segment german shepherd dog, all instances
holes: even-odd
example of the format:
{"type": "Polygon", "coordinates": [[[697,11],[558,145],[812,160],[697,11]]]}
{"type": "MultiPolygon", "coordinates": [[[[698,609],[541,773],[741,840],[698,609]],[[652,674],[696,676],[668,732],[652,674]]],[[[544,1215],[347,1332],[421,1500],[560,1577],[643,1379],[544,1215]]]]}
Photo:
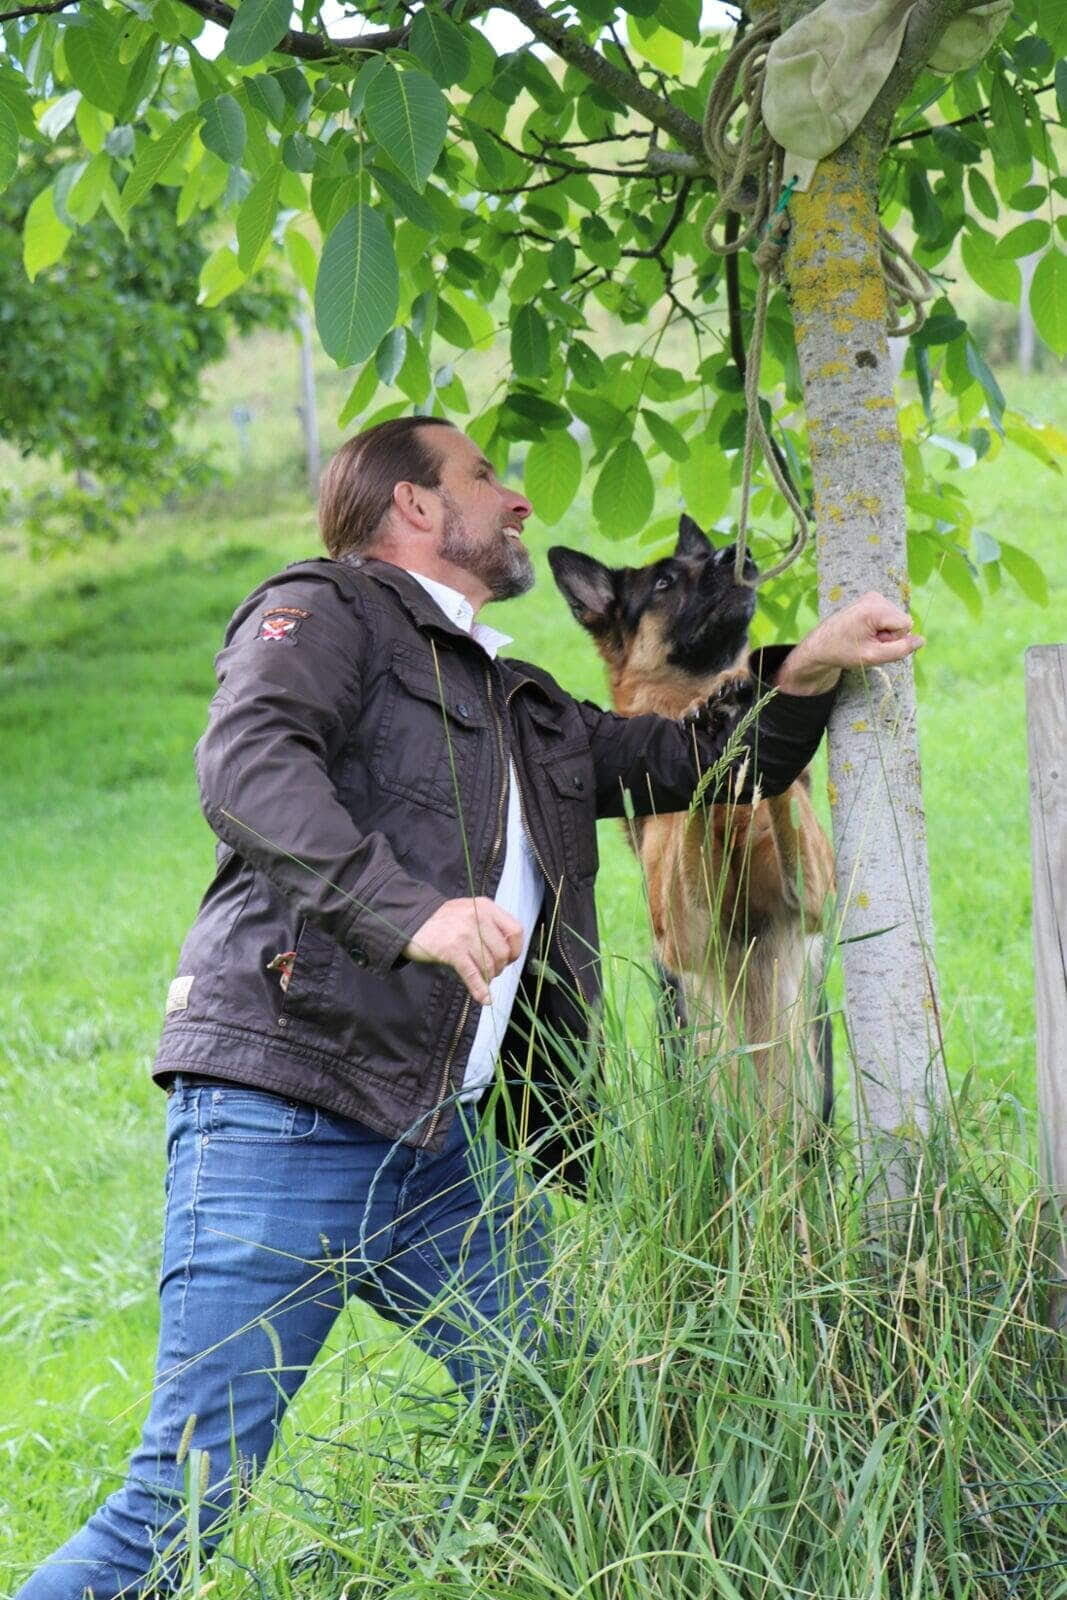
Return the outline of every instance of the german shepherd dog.
{"type": "MultiPolygon", "coordinates": [[[[795,1126],[803,1141],[833,1106],[829,1031],[821,1017],[823,908],[834,884],[832,849],[812,809],[806,772],[786,793],[747,804],[698,805],[687,812],[638,819],[627,828],[643,869],[657,956],[677,1025],[693,1026],[700,1056],[721,1056],[739,1103],[795,1126]],[[740,1064],[750,1053],[755,1072],[745,1079],[740,1064]]],[[[700,710],[735,721],[754,703],[755,685],[749,666],[748,630],[756,604],[752,584],[735,582],[735,548],[716,549],[690,516],[682,516],[674,554],[644,567],[613,569],[578,551],[558,546],[547,552],[553,575],[577,620],[591,635],[607,667],[614,709],[625,716],[654,712],[677,719],[700,710]]],[[[756,566],[746,557],[745,578],[754,579],[756,566]]]]}

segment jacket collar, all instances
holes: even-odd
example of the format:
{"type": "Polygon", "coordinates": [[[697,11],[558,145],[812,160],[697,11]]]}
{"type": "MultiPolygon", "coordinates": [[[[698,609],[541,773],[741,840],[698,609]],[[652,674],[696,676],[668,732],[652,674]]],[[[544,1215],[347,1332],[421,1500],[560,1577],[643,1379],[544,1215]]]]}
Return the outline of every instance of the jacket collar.
{"type": "MultiPolygon", "coordinates": [[[[424,629],[432,629],[471,643],[471,635],[450,621],[416,578],[405,569],[373,557],[346,557],[339,564],[367,575],[395,593],[416,625],[424,629]]],[[[540,701],[562,714],[564,703],[559,690],[543,682],[540,671],[522,662],[497,658],[496,664],[502,674],[507,698],[520,691],[532,691],[540,701]]]]}
{"type": "Polygon", "coordinates": [[[340,564],[348,568],[366,574],[395,593],[417,627],[431,629],[470,641],[471,635],[448,618],[415,577],[402,568],[375,557],[344,557],[340,564]]]}

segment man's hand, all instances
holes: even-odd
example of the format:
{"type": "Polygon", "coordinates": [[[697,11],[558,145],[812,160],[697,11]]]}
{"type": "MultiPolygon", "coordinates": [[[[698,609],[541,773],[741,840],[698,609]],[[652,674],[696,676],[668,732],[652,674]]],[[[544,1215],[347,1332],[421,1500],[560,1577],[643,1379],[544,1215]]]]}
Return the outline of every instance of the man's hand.
{"type": "Polygon", "coordinates": [[[404,949],[403,955],[414,961],[446,964],[451,966],[464,983],[475,1001],[482,1005],[490,1003],[489,982],[521,955],[524,937],[523,926],[488,897],[449,899],[420,927],[404,949]]]}
{"type": "Polygon", "coordinates": [[[776,676],[775,687],[785,693],[803,695],[823,693],[834,687],[842,670],[881,665],[902,659],[922,647],[926,640],[912,632],[912,619],[892,603],[876,592],[868,592],[858,600],[825,618],[785,658],[776,676]]]}

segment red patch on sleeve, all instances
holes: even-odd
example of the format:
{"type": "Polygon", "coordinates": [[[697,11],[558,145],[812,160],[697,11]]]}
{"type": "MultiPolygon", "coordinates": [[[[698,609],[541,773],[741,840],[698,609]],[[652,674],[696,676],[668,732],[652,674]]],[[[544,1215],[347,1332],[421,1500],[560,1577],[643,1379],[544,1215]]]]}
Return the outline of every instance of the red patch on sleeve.
{"type": "Polygon", "coordinates": [[[310,612],[293,607],[275,607],[265,613],[261,621],[257,637],[267,641],[294,643],[302,621],[311,616],[310,612]]]}

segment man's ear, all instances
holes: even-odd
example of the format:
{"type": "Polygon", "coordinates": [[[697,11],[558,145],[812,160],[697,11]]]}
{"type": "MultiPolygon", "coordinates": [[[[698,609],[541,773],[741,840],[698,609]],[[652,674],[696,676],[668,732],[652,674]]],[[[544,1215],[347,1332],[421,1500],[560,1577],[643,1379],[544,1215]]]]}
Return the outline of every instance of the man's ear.
{"type": "Polygon", "coordinates": [[[678,557],[705,558],[714,553],[714,546],[692,517],[683,513],[679,521],[679,535],[674,554],[678,557]]]}
{"type": "Polygon", "coordinates": [[[406,480],[401,480],[393,488],[391,511],[397,519],[420,532],[428,532],[433,526],[433,508],[430,498],[430,492],[418,485],[406,480]]]}
{"type": "Polygon", "coordinates": [[[612,569],[584,553],[562,546],[549,548],[548,559],[555,581],[579,623],[594,633],[607,627],[616,602],[615,575],[612,569]]]}

